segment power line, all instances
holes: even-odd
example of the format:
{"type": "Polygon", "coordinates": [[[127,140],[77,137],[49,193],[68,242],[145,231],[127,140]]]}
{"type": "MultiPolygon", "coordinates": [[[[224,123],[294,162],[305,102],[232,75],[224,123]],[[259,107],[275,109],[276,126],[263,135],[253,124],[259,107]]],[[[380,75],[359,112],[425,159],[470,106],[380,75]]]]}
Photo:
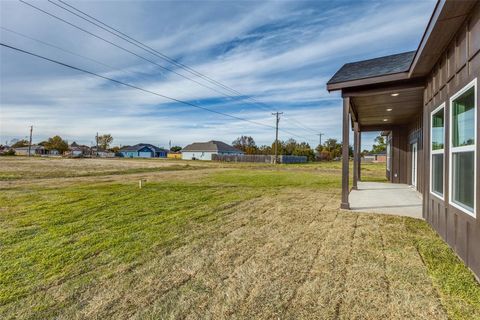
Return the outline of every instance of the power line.
{"type": "MultiPolygon", "coordinates": [[[[141,59],[153,64],[162,69],[173,73],[187,80],[189,80],[201,86],[209,89],[221,95],[232,99],[239,100],[243,100],[248,99],[243,97],[238,97],[231,95],[227,94],[212,87],[189,77],[174,70],[159,64],[154,61],[126,48],[119,45],[96,34],[81,27],[58,16],[38,7],[23,0],[19,0],[20,2],[25,4],[47,15],[71,26],[96,38],[116,47],[141,59]]],[[[153,53],[149,50],[145,49],[131,41],[122,37],[75,13],[63,7],[56,3],[49,1],[53,4],[75,15],[112,34],[152,54],[161,57],[157,54],[153,53]]]]}
{"type": "Polygon", "coordinates": [[[196,108],[228,117],[238,120],[245,121],[253,124],[270,128],[275,128],[275,127],[229,114],[214,110],[204,107],[185,101],[171,97],[146,89],[118,80],[104,76],[88,70],[70,65],[57,60],[51,59],[47,57],[25,50],[4,43],[0,43],[1,46],[32,56],[66,67],[75,70],[88,74],[128,87],[148,93],[179,103],[196,108]]]}
{"type": "Polygon", "coordinates": [[[50,16],[71,26],[94,37],[120,49],[137,57],[143,60],[153,64],[162,69],[173,73],[188,80],[192,81],[206,88],[208,88],[222,95],[226,94],[213,88],[207,85],[195,80],[175,71],[175,70],[163,66],[150,59],[146,58],[143,56],[137,53],[119,45],[100,36],[68,21],[49,12],[22,0],[18,0],[21,2],[37,10],[50,16]]]}
{"type": "Polygon", "coordinates": [[[90,61],[103,66],[109,69],[115,69],[114,67],[99,61],[83,55],[78,54],[69,50],[63,48],[49,43],[29,36],[2,26],[0,26],[0,29],[4,30],[17,35],[25,38],[42,44],[56,49],[67,53],[73,55],[90,61]]]}
{"type": "MultiPolygon", "coordinates": [[[[130,36],[111,26],[62,0],[57,1],[61,3],[84,15],[84,16],[82,16],[63,6],[55,2],[48,0],[49,2],[62,9],[92,24],[137,47],[168,62],[177,66],[184,70],[209,82],[210,83],[221,87],[240,96],[240,97],[233,96],[228,94],[222,93],[206,85],[206,87],[230,98],[242,100],[249,100],[253,102],[268,111],[278,111],[267,104],[263,103],[252,97],[244,94],[216,80],[211,78],[204,74],[180,62],[149,46],[142,42],[137,40],[130,36]],[[89,19],[95,20],[94,22],[89,19]],[[84,17],[85,16],[89,18],[90,19],[84,17]]],[[[308,128],[303,124],[295,120],[295,121],[300,128],[309,130],[316,133],[318,131],[308,128]]],[[[169,69],[168,70],[176,74],[193,81],[201,85],[200,83],[190,78],[169,69]]],[[[44,11],[37,8],[31,4],[31,6],[39,10],[44,11]]],[[[21,0],[21,2],[29,4],[21,0]]]]}
{"type": "MultiPolygon", "coordinates": [[[[270,128],[276,128],[273,126],[267,125],[259,122],[232,115],[222,112],[214,110],[204,107],[185,101],[171,97],[146,89],[122,81],[107,77],[91,71],[82,68],[76,67],[66,63],[43,56],[38,54],[9,45],[4,43],[0,43],[1,46],[32,56],[75,70],[88,74],[128,87],[148,93],[179,103],[196,108],[238,120],[248,122],[256,125],[265,127],[270,128]]],[[[294,136],[301,137],[285,130],[282,131],[294,136]]]]}
{"type": "Polygon", "coordinates": [[[316,134],[318,131],[319,130],[315,130],[307,126],[306,126],[297,120],[293,118],[289,117],[283,117],[286,119],[291,121],[292,122],[296,123],[304,129],[311,131],[311,132],[316,134]]]}
{"type": "Polygon", "coordinates": [[[272,107],[261,102],[256,101],[253,97],[246,95],[216,80],[211,78],[200,72],[178,61],[134,38],[103,22],[100,20],[69,4],[61,0],[57,0],[61,3],[67,6],[98,23],[96,23],[62,6],[55,2],[48,0],[49,2],[62,9],[112,34],[119,38],[132,44],[170,63],[175,65],[188,72],[224,89],[234,93],[234,94],[239,95],[249,100],[255,101],[256,104],[267,107],[269,111],[273,110],[272,107]]]}
{"type": "MultiPolygon", "coordinates": [[[[14,34],[21,37],[40,43],[44,45],[58,50],[83,59],[88,60],[104,67],[109,71],[126,71],[110,65],[103,62],[87,56],[79,54],[67,49],[58,46],[44,41],[24,34],[10,29],[2,26],[0,26],[0,29],[14,34]]],[[[149,77],[152,75],[139,71],[130,70],[128,72],[149,77]]],[[[184,90],[180,89],[181,91],[185,92],[184,90]]]]}

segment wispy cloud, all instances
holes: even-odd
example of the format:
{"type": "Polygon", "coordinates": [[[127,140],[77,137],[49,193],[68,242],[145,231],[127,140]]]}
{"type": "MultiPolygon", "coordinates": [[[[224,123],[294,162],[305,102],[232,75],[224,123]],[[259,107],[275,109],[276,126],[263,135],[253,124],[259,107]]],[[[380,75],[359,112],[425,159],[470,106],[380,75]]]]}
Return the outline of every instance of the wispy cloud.
{"type": "MultiPolygon", "coordinates": [[[[229,2],[72,2],[72,4],[219,81],[245,94],[256,98],[285,113],[280,127],[315,145],[318,137],[309,129],[299,127],[298,123],[335,138],[340,138],[341,101],[338,94],[328,94],[325,89],[326,80],[345,62],[415,49],[434,6],[433,1],[356,2],[229,2]]],[[[117,144],[129,144],[141,141],[164,145],[170,140],[183,145],[195,140],[220,139],[230,143],[237,135],[246,134],[254,136],[259,144],[269,144],[274,139],[272,130],[246,122],[230,119],[169,101],[163,98],[116,85],[1,48],[1,87],[0,91],[1,141],[24,136],[28,126],[34,124],[37,141],[56,134],[88,144],[97,131],[112,133],[117,144]]],[[[94,59],[113,67],[109,68],[80,57],[66,53],[2,30],[0,34],[2,41],[170,96],[253,121],[273,125],[273,118],[267,108],[237,98],[232,99],[148,63],[17,2],[1,2],[1,25],[94,59]]],[[[38,6],[55,13],[147,57],[162,65],[170,67],[165,62],[91,26],[46,2],[34,2],[38,6]]],[[[181,74],[193,76],[180,69],[175,69],[181,74]]],[[[364,139],[365,146],[371,144],[371,139],[364,139]]],[[[283,132],[280,137],[287,139],[290,135],[283,132]]]]}

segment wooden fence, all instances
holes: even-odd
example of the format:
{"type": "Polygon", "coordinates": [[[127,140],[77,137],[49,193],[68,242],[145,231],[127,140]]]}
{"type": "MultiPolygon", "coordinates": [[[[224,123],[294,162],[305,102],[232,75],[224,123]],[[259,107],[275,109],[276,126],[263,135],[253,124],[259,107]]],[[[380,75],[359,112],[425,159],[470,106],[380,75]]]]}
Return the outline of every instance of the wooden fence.
{"type": "MultiPolygon", "coordinates": [[[[226,155],[212,154],[212,161],[231,162],[246,162],[267,163],[274,163],[274,156],[270,155],[226,155]]],[[[307,163],[307,156],[299,156],[281,155],[277,157],[279,158],[279,163],[307,163]]]]}

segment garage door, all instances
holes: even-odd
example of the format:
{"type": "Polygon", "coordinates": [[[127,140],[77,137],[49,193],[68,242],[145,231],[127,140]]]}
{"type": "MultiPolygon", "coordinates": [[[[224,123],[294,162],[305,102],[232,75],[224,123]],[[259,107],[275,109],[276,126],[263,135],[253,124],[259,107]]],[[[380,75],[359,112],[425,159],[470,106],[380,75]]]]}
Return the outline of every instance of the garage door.
{"type": "Polygon", "coordinates": [[[152,157],[151,156],[151,152],[139,152],[139,157],[146,158],[152,157]]]}

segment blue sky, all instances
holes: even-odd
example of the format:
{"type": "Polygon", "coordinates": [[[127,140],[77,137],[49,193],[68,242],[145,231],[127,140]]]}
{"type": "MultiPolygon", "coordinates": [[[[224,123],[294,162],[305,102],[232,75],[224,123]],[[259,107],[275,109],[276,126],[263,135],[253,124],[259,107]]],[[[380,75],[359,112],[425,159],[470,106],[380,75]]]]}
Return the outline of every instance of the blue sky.
{"type": "MultiPolygon", "coordinates": [[[[314,147],[319,142],[315,132],[324,132],[323,138],[341,138],[341,100],[338,93],[327,93],[325,83],[344,63],[416,49],[435,4],[434,0],[406,1],[283,1],[269,2],[247,1],[67,1],[73,5],[129,35],[211,77],[284,113],[280,122],[280,138],[307,141],[314,147]]],[[[0,139],[2,143],[13,138],[25,138],[30,125],[34,125],[34,142],[59,134],[70,142],[91,143],[96,132],[113,134],[115,146],[145,142],[167,147],[169,142],[183,146],[191,142],[215,139],[229,143],[240,135],[252,135],[258,144],[270,144],[274,139],[274,130],[171,102],[163,98],[120,86],[59,66],[0,48],[0,114],[1,118],[0,139]]],[[[227,98],[214,91],[168,72],[16,1],[1,1],[1,22],[0,37],[3,42],[157,92],[215,110],[267,125],[274,126],[272,110],[243,100],[227,98]],[[96,62],[70,54],[15,34],[5,28],[101,62],[96,62]]],[[[59,16],[169,68],[175,67],[101,30],[45,1],[34,1],[35,5],[59,16]]],[[[362,140],[364,148],[371,148],[373,134],[368,134],[362,140]]],[[[192,78],[182,69],[175,70],[192,78]]]]}

